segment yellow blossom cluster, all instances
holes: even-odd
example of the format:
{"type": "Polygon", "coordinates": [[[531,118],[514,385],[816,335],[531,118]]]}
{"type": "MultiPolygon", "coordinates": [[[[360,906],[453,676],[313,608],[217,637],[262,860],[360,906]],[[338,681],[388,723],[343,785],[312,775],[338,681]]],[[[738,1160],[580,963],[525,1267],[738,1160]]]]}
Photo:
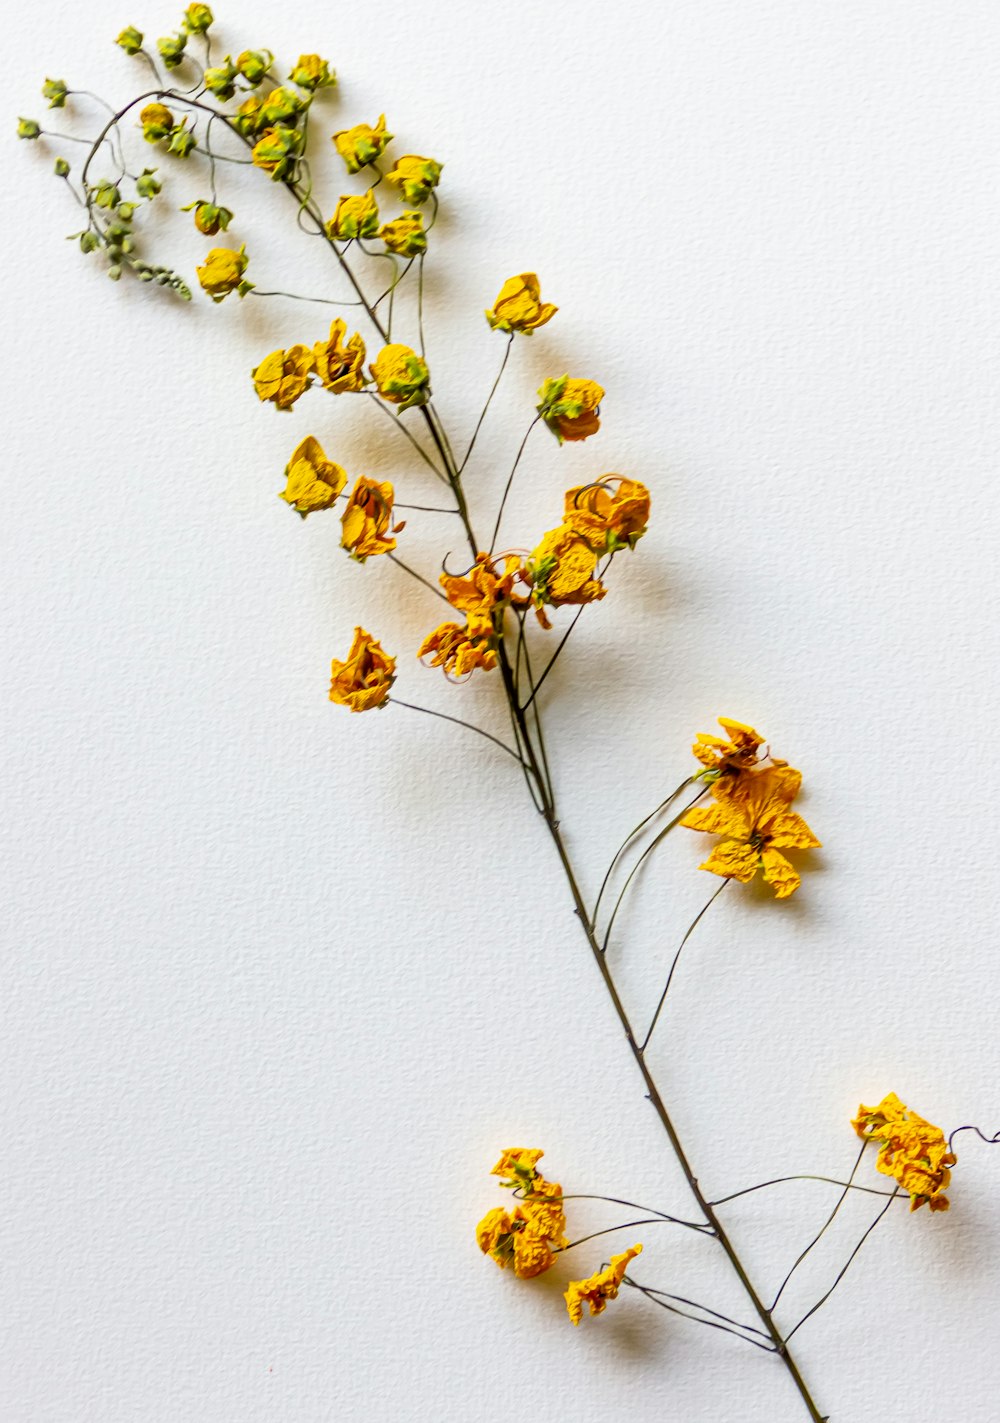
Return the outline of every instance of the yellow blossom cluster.
{"type": "Polygon", "coordinates": [[[950,1201],[944,1193],[950,1182],[950,1168],[957,1162],[941,1130],[904,1105],[896,1094],[890,1093],[875,1107],[860,1105],[852,1124],[859,1138],[880,1142],[875,1165],[880,1172],[895,1179],[910,1195],[910,1210],[914,1211],[927,1204],[932,1212],[949,1210],[950,1201]]]}
{"type": "Polygon", "coordinates": [[[775,759],[760,760],[758,753],[765,740],[753,728],[729,719],[719,719],[727,738],[700,734],[692,747],[696,758],[705,766],[714,805],[693,807],[678,822],[688,828],[722,837],[700,869],[745,883],[760,873],[780,900],[789,897],[802,883],[799,875],[782,850],[817,848],[821,844],[802,817],[790,808],[801,787],[802,773],[775,759]]]}
{"type": "Polygon", "coordinates": [[[478,668],[489,670],[497,665],[497,649],[505,607],[524,607],[528,598],[518,592],[518,586],[526,581],[526,574],[518,555],[505,554],[495,558],[481,552],[467,573],[459,576],[443,573],[439,580],[450,604],[465,615],[465,623],[447,622],[440,624],[422,643],[417,654],[420,659],[429,658],[431,666],[444,668],[446,675],[457,678],[465,677],[478,668]]]}
{"type": "Polygon", "coordinates": [[[531,1278],[549,1269],[555,1262],[555,1252],[567,1244],[561,1185],[544,1180],[535,1167],[543,1153],[540,1149],[507,1148],[490,1173],[505,1178],[501,1184],[519,1192],[518,1204],[511,1210],[497,1208],[488,1212],[476,1227],[476,1240],[482,1252],[489,1255],[502,1269],[511,1266],[519,1278],[531,1278]]]}

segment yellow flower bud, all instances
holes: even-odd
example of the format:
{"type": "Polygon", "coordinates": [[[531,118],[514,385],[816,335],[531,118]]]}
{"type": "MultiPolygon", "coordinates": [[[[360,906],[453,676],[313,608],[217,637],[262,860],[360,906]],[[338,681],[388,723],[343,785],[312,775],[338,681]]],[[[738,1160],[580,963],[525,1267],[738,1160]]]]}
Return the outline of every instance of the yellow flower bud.
{"type": "Polygon", "coordinates": [[[378,231],[378,235],[385,245],[388,251],[404,257],[413,257],[427,250],[427,236],[423,226],[422,215],[416,211],[408,211],[392,221],[384,224],[378,231]]]}
{"type": "Polygon", "coordinates": [[[279,410],[289,410],[309,386],[314,368],[313,352],[301,345],[295,345],[285,350],[272,351],[252,372],[256,392],[260,400],[273,402],[279,410]]]}
{"type": "Polygon", "coordinates": [[[177,125],[171,110],[161,103],[151,103],[141,110],[139,117],[145,139],[149,142],[157,142],[169,136],[177,125]]]}
{"type": "Polygon", "coordinates": [[[217,98],[224,101],[233,97],[236,88],[235,81],[238,76],[238,71],[232,62],[230,56],[227,55],[223,64],[219,66],[207,68],[204,72],[203,81],[206,88],[217,98]]]}
{"type": "Polygon", "coordinates": [[[236,66],[239,73],[251,86],[255,87],[262,82],[273,62],[273,54],[268,50],[261,51],[244,51],[237,57],[236,66]]]}
{"type": "Polygon", "coordinates": [[[492,308],[486,311],[486,319],[491,327],[506,332],[519,332],[529,335],[536,329],[549,321],[559,308],[553,305],[542,303],[540,299],[540,285],[536,274],[528,272],[512,277],[505,282],[492,308]]]}
{"type": "Polygon", "coordinates": [[[305,519],[309,514],[327,509],[334,505],[346,483],[347,475],[341,467],[328,459],[314,436],[308,436],[296,447],[286,468],[286,488],[278,495],[305,519]]]}
{"type": "Polygon", "coordinates": [[[205,200],[198,200],[180,208],[181,211],[194,211],[194,222],[199,231],[205,235],[214,235],[227,229],[233,217],[232,211],[205,200]]]}
{"type": "Polygon", "coordinates": [[[168,70],[178,67],[182,62],[187,42],[187,33],[183,31],[173,36],[163,37],[157,40],[157,48],[164,65],[168,70]]]}
{"type": "Polygon", "coordinates": [[[345,344],[346,323],[338,317],[332,322],[328,339],[314,346],[315,370],[324,388],[333,393],[356,392],[363,390],[366,383],[362,368],[366,353],[364,342],[360,334],[355,332],[345,344]]]}
{"type": "Polygon", "coordinates": [[[540,416],[559,441],[581,441],[598,431],[600,423],[598,408],[605,392],[595,381],[564,376],[545,381],[539,392],[540,402],[537,408],[540,416]]]}
{"type": "Polygon", "coordinates": [[[571,489],[565,493],[564,524],[579,535],[598,554],[612,553],[627,546],[632,549],[646,530],[650,511],[650,493],[641,482],[610,474],[592,484],[571,489]]]}
{"type": "Polygon", "coordinates": [[[213,22],[214,18],[211,10],[208,5],[201,3],[193,3],[188,5],[182,22],[185,30],[192,34],[197,33],[206,34],[213,22]]]}
{"type": "Polygon", "coordinates": [[[544,627],[549,625],[541,609],[548,604],[555,606],[583,604],[602,599],[607,589],[595,576],[598,557],[587,541],[566,524],[546,534],[528,562],[528,572],[533,581],[532,597],[544,627]]]}
{"type": "Polygon", "coordinates": [[[294,121],[305,106],[303,99],[294,90],[284,87],[277,87],[259,100],[259,126],[270,127],[294,121]]]}
{"type": "Polygon", "coordinates": [[[370,368],[379,393],[384,399],[405,409],[426,403],[430,396],[430,375],[425,361],[406,345],[393,343],[384,347],[370,368]]]}
{"type": "Polygon", "coordinates": [[[68,91],[65,83],[62,79],[56,80],[46,78],[41,91],[43,96],[48,99],[50,108],[60,108],[65,107],[68,91]]]}
{"type": "Polygon", "coordinates": [[[344,241],[373,236],[377,233],[379,221],[378,209],[374,191],[370,189],[361,195],[341,195],[334,215],[327,224],[328,234],[336,240],[344,241]]]}
{"type": "Polygon", "coordinates": [[[342,546],[356,561],[364,563],[368,557],[393,551],[397,541],[389,535],[404,528],[403,522],[391,528],[394,491],[391,482],[381,482],[362,476],[357,480],[342,517],[342,546]]]}
{"type": "Polygon", "coordinates": [[[336,82],[336,73],[330,69],[327,61],[316,54],[301,55],[289,75],[289,79],[300,87],[312,92],[319,88],[333,86],[336,82]]]}
{"type": "Polygon", "coordinates": [[[405,155],[397,160],[392,170],[386,174],[386,181],[398,186],[401,198],[409,204],[419,205],[425,202],[439,182],[442,165],[435,160],[417,155],[405,155]]]}
{"type": "Polygon", "coordinates": [[[42,131],[37,121],[23,117],[18,119],[17,130],[18,139],[34,140],[39,138],[42,131]]]}
{"type": "Polygon", "coordinates": [[[331,684],[329,697],[332,702],[346,706],[353,712],[361,712],[383,706],[389,698],[389,692],[394,681],[395,659],[384,652],[380,644],[364,628],[356,627],[354,639],[346,660],[333,660],[331,666],[331,684]]]}
{"type": "Polygon", "coordinates": [[[133,26],[128,26],[120,32],[115,42],[120,47],[129,55],[135,55],[141,50],[143,43],[143,34],[133,26]]]}
{"type": "Polygon", "coordinates": [[[267,129],[255,144],[252,153],[252,163],[270,174],[272,181],[280,181],[291,177],[294,173],[298,155],[302,145],[302,134],[297,130],[282,126],[267,129]]]}
{"type": "Polygon", "coordinates": [[[241,296],[252,287],[244,280],[243,275],[249,262],[242,245],[239,250],[220,248],[210,249],[205,265],[196,269],[199,282],[202,288],[217,303],[223,300],[230,292],[237,291],[241,296]]]}
{"type": "Polygon", "coordinates": [[[355,126],[351,129],[337,132],[331,138],[338,152],[344,160],[348,172],[352,174],[376,160],[394,136],[387,132],[385,126],[385,117],[383,113],[374,128],[364,123],[355,126]]]}

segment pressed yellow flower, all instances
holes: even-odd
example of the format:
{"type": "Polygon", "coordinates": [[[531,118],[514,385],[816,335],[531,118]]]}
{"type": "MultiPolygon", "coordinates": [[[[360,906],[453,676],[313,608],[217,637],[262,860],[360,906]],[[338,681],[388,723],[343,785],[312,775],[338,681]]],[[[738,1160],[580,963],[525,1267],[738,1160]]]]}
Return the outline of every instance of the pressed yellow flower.
{"type": "Polygon", "coordinates": [[[299,513],[304,520],[308,514],[331,508],[343,490],[347,477],[343,468],[328,459],[314,436],[307,436],[294,450],[286,470],[287,487],[279,496],[299,513]]]}
{"type": "Polygon", "coordinates": [[[261,100],[259,96],[251,94],[240,104],[232,120],[236,128],[245,136],[254,134],[260,126],[261,100]]]}
{"type": "Polygon", "coordinates": [[[505,554],[497,557],[481,552],[467,573],[462,575],[441,574],[439,580],[446,596],[453,607],[465,613],[470,634],[486,637],[498,630],[494,618],[495,611],[509,602],[518,607],[526,605],[527,599],[518,597],[514,591],[516,584],[526,581],[526,575],[518,555],[505,554]]]}
{"type": "Polygon", "coordinates": [[[503,1184],[507,1186],[523,1185],[527,1181],[533,1180],[538,1174],[536,1170],[537,1163],[544,1154],[544,1149],[504,1148],[498,1161],[491,1170],[490,1174],[505,1178],[503,1184]]]}
{"type": "Polygon", "coordinates": [[[394,136],[386,131],[384,113],[379,119],[374,128],[364,122],[349,129],[337,132],[331,138],[338,152],[343,159],[349,173],[353,174],[377,159],[394,136]]]}
{"type": "Polygon", "coordinates": [[[444,622],[426,637],[418,649],[417,655],[419,659],[430,658],[430,667],[441,667],[450,678],[463,678],[478,669],[491,670],[497,666],[497,654],[494,635],[470,635],[468,626],[452,622],[444,622]]]}
{"type": "Polygon", "coordinates": [[[242,245],[239,250],[224,248],[210,249],[204,266],[196,268],[199,283],[215,302],[221,302],[230,292],[237,291],[242,296],[251,286],[244,281],[244,273],[249,262],[242,245]]]}
{"type": "Polygon", "coordinates": [[[279,125],[266,129],[254,145],[251,155],[253,164],[269,174],[273,181],[280,181],[293,176],[304,137],[300,131],[284,125],[279,125]]]}
{"type": "Polygon", "coordinates": [[[176,125],[176,121],[171,111],[164,105],[160,103],[151,103],[141,110],[139,117],[145,139],[150,142],[156,142],[170,135],[176,125]]]}
{"type": "Polygon", "coordinates": [[[259,99],[259,117],[261,126],[271,127],[285,124],[294,125],[297,121],[297,117],[308,103],[294,90],[282,86],[271,90],[259,99]]]}
{"type": "Polygon", "coordinates": [[[718,720],[726,736],[702,733],[698,734],[692,747],[692,753],[705,768],[711,771],[740,773],[753,768],[761,758],[757,755],[765,739],[750,726],[722,716],[718,720]]]}
{"type": "Polygon", "coordinates": [[[333,660],[331,666],[331,683],[329,698],[332,702],[346,706],[353,712],[361,712],[380,707],[386,703],[394,679],[395,659],[384,652],[380,644],[364,629],[356,627],[352,645],[345,661],[333,660]]]}
{"type": "Polygon", "coordinates": [[[378,230],[379,216],[374,190],[370,189],[361,195],[345,195],[340,197],[334,215],[327,224],[327,230],[330,236],[336,240],[343,241],[374,236],[378,230]]]}
{"type": "Polygon", "coordinates": [[[859,1138],[877,1140],[880,1144],[875,1166],[880,1172],[893,1178],[910,1194],[910,1210],[914,1211],[927,1204],[932,1212],[948,1210],[950,1203],[944,1192],[950,1182],[950,1168],[957,1162],[941,1130],[904,1105],[896,1094],[890,1094],[876,1107],[861,1105],[852,1124],[859,1138]]]}
{"type": "Polygon", "coordinates": [[[690,809],[678,822],[689,828],[719,835],[723,838],[700,868],[722,876],[748,883],[760,870],[778,899],[788,897],[800,886],[801,878],[780,850],[816,848],[821,844],[801,816],[789,809],[801,786],[801,773],[785,765],[773,765],[741,776],[721,779],[712,786],[714,805],[690,809]]]}
{"type": "Polygon", "coordinates": [[[331,70],[327,61],[316,54],[300,55],[288,78],[300,87],[312,92],[319,88],[333,86],[336,82],[336,73],[331,70]]]}
{"type": "Polygon", "coordinates": [[[491,328],[507,332],[519,332],[530,335],[533,331],[550,320],[558,309],[555,305],[540,302],[540,285],[536,274],[527,272],[510,278],[504,284],[492,308],[484,313],[491,328]]]}
{"type": "Polygon", "coordinates": [[[392,484],[360,476],[357,481],[348,501],[342,520],[343,529],[342,545],[356,561],[364,563],[368,557],[392,551],[396,546],[396,541],[388,535],[404,528],[402,522],[390,530],[394,493],[392,484]]]}
{"type": "Polygon", "coordinates": [[[550,1268],[555,1259],[554,1250],[562,1249],[567,1243],[561,1184],[545,1181],[534,1168],[543,1153],[540,1149],[507,1148],[491,1173],[509,1178],[502,1181],[503,1186],[519,1189],[523,1194],[513,1210],[498,1208],[489,1212],[478,1225],[476,1235],[480,1249],[491,1256],[502,1269],[510,1265],[520,1278],[531,1278],[550,1268]]]}
{"type": "Polygon", "coordinates": [[[566,1225],[562,1188],[560,1184],[537,1177],[522,1200],[519,1208],[531,1228],[561,1249],[569,1242],[565,1233],[566,1225]]]}
{"type": "Polygon", "coordinates": [[[612,1256],[607,1268],[583,1280],[571,1281],[564,1295],[570,1319],[576,1327],[582,1320],[584,1304],[588,1305],[592,1317],[605,1311],[607,1301],[617,1297],[629,1263],[642,1251],[642,1244],[637,1244],[622,1254],[612,1256]]]}
{"type": "Polygon", "coordinates": [[[314,357],[312,351],[301,345],[295,345],[285,350],[277,350],[269,354],[252,372],[256,393],[261,401],[272,401],[279,409],[289,410],[309,386],[314,367],[314,357]]]}
{"type": "Polygon", "coordinates": [[[425,361],[406,345],[394,343],[384,347],[371,365],[370,370],[382,398],[405,409],[426,403],[430,396],[430,373],[425,361]]]}
{"type": "Polygon", "coordinates": [[[402,199],[408,203],[419,205],[425,202],[439,182],[442,165],[433,159],[415,155],[405,155],[397,160],[392,170],[385,175],[387,182],[398,186],[402,199]]]}
{"type": "Polygon", "coordinates": [[[413,257],[427,250],[427,236],[423,226],[422,215],[416,211],[407,211],[397,218],[382,225],[377,234],[389,252],[406,257],[413,257]]]}
{"type": "Polygon", "coordinates": [[[609,473],[590,485],[575,487],[565,493],[564,523],[586,541],[595,552],[602,555],[615,552],[624,547],[633,548],[646,531],[650,510],[650,493],[641,482],[609,473]]]}
{"type": "Polygon", "coordinates": [[[532,598],[543,626],[550,626],[542,610],[545,605],[583,604],[602,599],[607,590],[596,576],[597,556],[587,541],[568,525],[564,524],[546,534],[528,561],[527,570],[533,583],[532,598]]]}
{"type": "Polygon", "coordinates": [[[182,22],[185,29],[191,33],[207,33],[213,22],[213,15],[209,6],[202,3],[193,3],[188,5],[182,22]]]}
{"type": "Polygon", "coordinates": [[[559,441],[582,441],[598,431],[600,424],[598,408],[606,392],[593,380],[572,378],[565,376],[546,380],[539,391],[540,402],[537,408],[540,416],[559,441]]]}
{"type": "Polygon", "coordinates": [[[363,390],[366,383],[362,368],[366,353],[364,342],[360,334],[356,332],[346,341],[346,323],[339,317],[332,322],[328,340],[314,344],[315,370],[323,386],[332,393],[357,392],[363,390]]]}
{"type": "Polygon", "coordinates": [[[511,1235],[513,1219],[510,1213],[502,1208],[493,1208],[483,1217],[476,1229],[477,1243],[482,1252],[490,1254],[503,1268],[509,1260],[498,1259],[496,1254],[502,1237],[511,1235]]]}
{"type": "Polygon", "coordinates": [[[268,49],[263,51],[245,51],[240,53],[236,61],[236,67],[241,76],[253,87],[259,85],[263,80],[271,66],[274,56],[268,49]]]}

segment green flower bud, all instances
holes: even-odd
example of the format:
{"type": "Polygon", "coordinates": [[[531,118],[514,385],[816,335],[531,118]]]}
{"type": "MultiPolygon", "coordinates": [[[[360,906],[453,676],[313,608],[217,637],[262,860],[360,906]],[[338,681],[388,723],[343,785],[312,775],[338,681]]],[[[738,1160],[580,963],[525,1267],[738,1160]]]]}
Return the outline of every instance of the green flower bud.
{"type": "Polygon", "coordinates": [[[303,100],[295,91],[282,87],[273,90],[262,99],[258,114],[258,125],[262,128],[268,128],[294,121],[305,105],[303,100]]]}
{"type": "Polygon", "coordinates": [[[232,63],[230,56],[226,56],[224,63],[219,66],[206,69],[204,73],[203,80],[206,88],[217,98],[224,101],[232,98],[235,92],[235,80],[238,76],[238,71],[232,63]]]}
{"type": "Polygon", "coordinates": [[[239,73],[253,88],[259,85],[265,77],[273,62],[273,54],[268,50],[262,51],[244,51],[237,57],[236,66],[239,73]]]}
{"type": "Polygon", "coordinates": [[[162,185],[161,181],[156,175],[158,170],[145,168],[136,180],[136,189],[139,196],[145,199],[151,199],[161,191],[162,185]]]}
{"type": "Polygon", "coordinates": [[[92,190],[95,203],[102,208],[111,209],[117,206],[120,201],[120,192],[116,184],[110,180],[101,180],[92,190]]]}
{"type": "Polygon", "coordinates": [[[137,205],[129,202],[124,202],[119,204],[117,211],[117,215],[122,223],[129,223],[132,221],[137,205]]]}
{"type": "Polygon", "coordinates": [[[63,108],[65,104],[68,92],[65,82],[61,79],[55,80],[46,78],[41,90],[43,97],[49,99],[49,108],[63,108]]]}
{"type": "Polygon", "coordinates": [[[168,146],[168,152],[173,153],[182,158],[186,158],[197,145],[195,135],[186,129],[186,120],[172,132],[168,146]]]}
{"type": "Polygon", "coordinates": [[[201,3],[193,3],[188,5],[183,21],[184,29],[191,33],[206,33],[212,24],[214,18],[211,10],[208,5],[201,3]]]}
{"type": "Polygon", "coordinates": [[[122,271],[121,265],[113,264],[107,268],[107,275],[111,280],[116,281],[120,279],[122,271]]]}
{"type": "Polygon", "coordinates": [[[99,237],[92,231],[89,230],[79,233],[79,244],[82,252],[88,254],[96,250],[100,245],[99,237]]]}
{"type": "Polygon", "coordinates": [[[187,35],[184,31],[176,35],[164,37],[157,40],[157,48],[165,67],[169,70],[178,67],[183,59],[187,41],[187,35]]]}
{"type": "Polygon", "coordinates": [[[293,83],[312,92],[319,88],[336,85],[336,73],[330,69],[327,61],[316,54],[301,55],[288,77],[293,83]]]}
{"type": "Polygon", "coordinates": [[[194,222],[199,231],[205,235],[215,235],[221,230],[226,231],[233,217],[232,211],[205,200],[197,200],[179,209],[186,212],[194,210],[194,222]]]}
{"type": "Polygon", "coordinates": [[[67,178],[70,172],[70,164],[64,159],[59,157],[55,160],[54,169],[55,174],[61,178],[67,178]]]}
{"type": "Polygon", "coordinates": [[[143,34],[133,26],[129,26],[120,33],[115,42],[120,47],[129,55],[135,55],[141,50],[143,43],[143,34]]]}
{"type": "Polygon", "coordinates": [[[22,117],[18,119],[17,131],[17,135],[19,139],[33,140],[39,138],[42,132],[38,122],[32,119],[27,119],[22,117]]]}

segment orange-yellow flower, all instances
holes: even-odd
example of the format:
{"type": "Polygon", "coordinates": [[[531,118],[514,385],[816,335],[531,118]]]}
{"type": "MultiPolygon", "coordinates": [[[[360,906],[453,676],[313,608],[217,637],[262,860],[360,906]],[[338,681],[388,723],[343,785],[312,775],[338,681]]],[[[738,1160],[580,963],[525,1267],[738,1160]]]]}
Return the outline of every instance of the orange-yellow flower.
{"type": "Polygon", "coordinates": [[[593,380],[571,378],[565,375],[559,378],[547,379],[539,390],[540,402],[537,408],[540,417],[561,443],[565,441],[581,441],[596,433],[600,425],[598,407],[606,392],[593,380]]]}
{"type": "Polygon", "coordinates": [[[715,805],[690,809],[678,823],[690,828],[723,837],[700,868],[722,876],[748,883],[760,870],[778,899],[790,896],[800,886],[801,878],[780,850],[791,848],[814,848],[821,844],[803,819],[789,808],[801,786],[801,773],[785,765],[774,765],[734,778],[721,779],[711,788],[715,805]]]}
{"type": "Polygon", "coordinates": [[[385,118],[383,113],[374,128],[364,122],[349,129],[337,132],[331,137],[338,152],[343,159],[349,173],[353,174],[379,157],[394,135],[386,131],[385,118]]]}
{"type": "Polygon", "coordinates": [[[430,397],[430,375],[426,362],[409,347],[400,343],[391,343],[383,348],[370,367],[379,394],[384,399],[405,409],[426,403],[430,397]]]}
{"type": "Polygon", "coordinates": [[[352,645],[345,661],[333,660],[331,666],[331,683],[329,698],[332,702],[346,706],[353,712],[361,712],[380,707],[386,703],[394,679],[395,661],[368,632],[356,626],[352,645]]]}
{"type": "Polygon", "coordinates": [[[309,514],[330,508],[336,501],[346,482],[346,472],[338,465],[328,459],[314,436],[307,436],[294,450],[286,470],[287,488],[278,495],[305,519],[309,514]]]}
{"type": "Polygon", "coordinates": [[[721,717],[717,720],[725,733],[725,737],[704,733],[698,734],[692,747],[692,753],[707,770],[721,772],[744,772],[755,767],[760,759],[758,753],[765,739],[750,726],[728,718],[721,717]]]}
{"type": "Polygon", "coordinates": [[[313,352],[301,345],[295,345],[285,350],[277,350],[269,354],[252,372],[256,392],[261,401],[272,401],[279,409],[289,410],[309,386],[314,367],[313,352]]]}
{"type": "Polygon", "coordinates": [[[566,523],[546,534],[528,561],[527,570],[533,584],[532,597],[538,611],[539,619],[547,628],[549,624],[542,610],[545,605],[585,604],[603,598],[607,590],[596,576],[597,556],[588,541],[566,523]]]}
{"type": "Polygon", "coordinates": [[[327,224],[328,234],[334,239],[344,241],[374,236],[378,230],[379,220],[378,206],[373,190],[369,189],[362,195],[345,195],[340,197],[334,215],[327,224]]]}
{"type": "Polygon", "coordinates": [[[363,563],[368,557],[392,551],[396,546],[396,540],[388,535],[404,528],[403,523],[391,528],[394,491],[391,483],[377,481],[361,475],[357,480],[342,517],[343,530],[342,545],[355,560],[363,563]]]}
{"type": "Polygon", "coordinates": [[[564,523],[586,541],[595,552],[602,555],[615,552],[624,547],[633,548],[646,531],[650,510],[650,493],[641,482],[609,473],[590,485],[576,487],[565,492],[564,523]]]}
{"type": "Polygon", "coordinates": [[[485,311],[486,319],[491,327],[505,332],[519,332],[529,335],[536,329],[550,320],[559,309],[551,304],[541,302],[539,281],[535,273],[526,272],[510,278],[504,284],[492,308],[485,311]]]}
{"type": "Polygon", "coordinates": [[[616,1298],[624,1278],[628,1264],[642,1251],[642,1244],[637,1244],[622,1254],[613,1256],[608,1267],[585,1280],[571,1281],[564,1295],[570,1319],[576,1327],[582,1320],[584,1303],[588,1305],[592,1317],[605,1311],[607,1300],[616,1298]]]}
{"type": "Polygon", "coordinates": [[[470,633],[481,636],[491,635],[496,629],[494,613],[508,602],[521,607],[525,601],[514,595],[515,584],[524,581],[524,573],[519,556],[507,554],[497,558],[485,553],[479,553],[473,565],[465,575],[442,574],[439,580],[449,602],[457,609],[465,613],[470,633]]]}
{"type": "Polygon", "coordinates": [[[534,1168],[543,1153],[540,1149],[508,1148],[502,1154],[491,1174],[507,1177],[501,1184],[521,1190],[522,1194],[513,1210],[497,1208],[488,1212],[477,1227],[476,1236],[480,1249],[491,1256],[502,1269],[511,1264],[516,1275],[524,1279],[536,1276],[551,1267],[555,1259],[554,1251],[563,1248],[567,1242],[561,1184],[545,1181],[534,1168]]]}
{"type": "Polygon", "coordinates": [[[438,184],[442,167],[436,160],[417,155],[406,155],[397,159],[393,169],[385,175],[387,182],[398,186],[401,196],[405,202],[419,205],[426,201],[438,184]]]}
{"type": "Polygon", "coordinates": [[[880,1172],[893,1178],[910,1194],[910,1211],[927,1204],[932,1212],[949,1210],[950,1202],[944,1192],[950,1182],[950,1168],[956,1161],[941,1130],[904,1105],[895,1094],[888,1094],[877,1107],[860,1106],[852,1124],[859,1138],[881,1142],[875,1164],[880,1172]]]}
{"type": "Polygon", "coordinates": [[[338,318],[332,322],[328,339],[315,344],[313,349],[315,370],[323,386],[332,393],[355,392],[362,391],[366,383],[362,368],[366,353],[364,342],[360,334],[356,332],[345,342],[347,326],[343,320],[338,318]]]}
{"type": "Polygon", "coordinates": [[[537,1163],[544,1154],[544,1149],[531,1149],[515,1147],[504,1149],[498,1161],[492,1169],[490,1174],[505,1178],[502,1183],[506,1186],[518,1186],[535,1179],[538,1174],[536,1170],[537,1163]]]}
{"type": "Polygon", "coordinates": [[[204,265],[196,268],[199,284],[215,303],[222,301],[230,292],[237,291],[242,297],[251,286],[243,277],[248,264],[245,247],[241,245],[240,249],[216,248],[210,250],[204,265]]]}
{"type": "Polygon", "coordinates": [[[454,622],[446,622],[441,624],[425,638],[416,655],[421,659],[430,658],[430,667],[441,667],[449,677],[463,678],[478,669],[491,670],[497,665],[497,653],[492,632],[488,636],[470,635],[468,627],[454,622]]]}

